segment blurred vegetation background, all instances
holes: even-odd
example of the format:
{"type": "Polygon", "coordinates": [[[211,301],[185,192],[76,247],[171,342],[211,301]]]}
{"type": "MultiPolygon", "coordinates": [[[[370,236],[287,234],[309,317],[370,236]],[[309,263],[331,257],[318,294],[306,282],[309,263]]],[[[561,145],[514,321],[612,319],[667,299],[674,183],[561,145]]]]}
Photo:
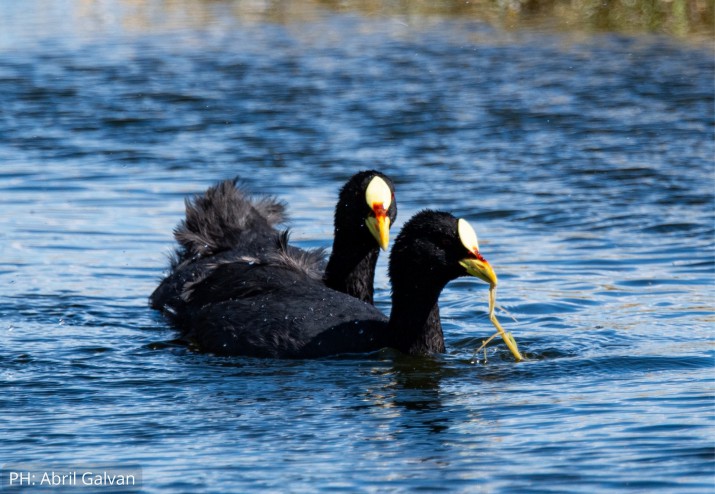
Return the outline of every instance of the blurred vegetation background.
{"type": "Polygon", "coordinates": [[[219,24],[230,18],[246,22],[261,22],[290,23],[317,20],[332,12],[397,19],[409,25],[446,17],[456,17],[485,23],[504,31],[534,30],[548,32],[592,33],[609,32],[631,35],[648,34],[664,35],[690,42],[705,43],[715,50],[715,0],[101,0],[60,0],[49,2],[42,0],[24,0],[0,3],[0,46],[14,37],[25,37],[70,28],[75,35],[78,31],[99,33],[116,29],[142,32],[219,24]]]}
{"type": "MultiPolygon", "coordinates": [[[[322,0],[315,3],[331,9],[346,11],[352,10],[372,15],[402,14],[471,16],[506,29],[528,28],[556,30],[605,31],[625,33],[657,33],[678,36],[712,36],[715,32],[715,0],[466,0],[370,0],[364,1],[322,0]]],[[[272,2],[280,5],[284,2],[272,2]]]]}

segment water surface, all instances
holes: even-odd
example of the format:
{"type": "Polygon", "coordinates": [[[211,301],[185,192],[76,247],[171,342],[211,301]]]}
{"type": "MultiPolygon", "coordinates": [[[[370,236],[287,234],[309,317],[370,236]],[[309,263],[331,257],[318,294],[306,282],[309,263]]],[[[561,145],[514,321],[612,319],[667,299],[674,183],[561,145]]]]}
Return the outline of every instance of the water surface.
{"type": "MultiPolygon", "coordinates": [[[[365,492],[436,490],[455,492],[712,492],[715,469],[713,388],[714,202],[713,53],[709,47],[656,36],[582,35],[529,31],[505,32],[471,18],[430,16],[376,16],[328,11],[288,22],[248,16],[182,17],[166,7],[154,13],[175,20],[157,29],[134,23],[107,29],[107,18],[82,16],[81,28],[70,29],[51,8],[21,17],[11,1],[0,5],[0,15],[20,22],[0,36],[0,426],[0,459],[6,463],[140,465],[144,492],[336,491],[365,492]],[[485,256],[500,274],[501,323],[514,334],[528,360],[517,365],[498,341],[474,359],[473,350],[493,332],[486,316],[487,286],[466,277],[450,284],[440,298],[448,353],[432,358],[408,358],[386,350],[369,356],[297,361],[221,358],[195,353],[174,342],[175,332],[146,302],[166,269],[173,226],[181,219],[184,197],[237,174],[257,193],[275,194],[289,203],[294,242],[305,247],[330,246],[332,211],[338,188],[353,172],[377,167],[397,181],[398,227],[422,207],[447,209],[475,224],[485,256]]],[[[378,307],[389,312],[389,286],[384,255],[376,282],[378,307]]]]}

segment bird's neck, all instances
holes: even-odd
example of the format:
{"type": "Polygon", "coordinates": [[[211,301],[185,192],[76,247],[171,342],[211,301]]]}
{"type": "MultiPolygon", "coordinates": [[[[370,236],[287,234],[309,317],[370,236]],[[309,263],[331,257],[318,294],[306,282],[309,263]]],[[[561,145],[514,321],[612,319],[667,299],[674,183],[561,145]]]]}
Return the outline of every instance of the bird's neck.
{"type": "Polygon", "coordinates": [[[445,352],[444,340],[439,313],[438,300],[442,287],[431,284],[422,284],[418,283],[410,286],[393,286],[392,309],[389,324],[395,348],[410,355],[426,355],[445,352]]]}
{"type": "Polygon", "coordinates": [[[373,286],[376,262],[379,254],[379,250],[371,238],[369,243],[345,241],[336,234],[332,252],[325,270],[324,281],[328,287],[359,299],[373,305],[373,286]]]}

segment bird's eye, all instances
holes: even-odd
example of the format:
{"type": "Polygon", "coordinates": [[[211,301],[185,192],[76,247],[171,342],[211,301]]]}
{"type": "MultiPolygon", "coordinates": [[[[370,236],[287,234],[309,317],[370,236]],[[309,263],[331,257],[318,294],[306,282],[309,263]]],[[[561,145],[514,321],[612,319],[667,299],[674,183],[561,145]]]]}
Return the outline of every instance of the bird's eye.
{"type": "Polygon", "coordinates": [[[445,249],[446,250],[450,248],[453,244],[453,242],[447,237],[442,236],[438,239],[436,243],[437,243],[437,245],[445,249]]]}

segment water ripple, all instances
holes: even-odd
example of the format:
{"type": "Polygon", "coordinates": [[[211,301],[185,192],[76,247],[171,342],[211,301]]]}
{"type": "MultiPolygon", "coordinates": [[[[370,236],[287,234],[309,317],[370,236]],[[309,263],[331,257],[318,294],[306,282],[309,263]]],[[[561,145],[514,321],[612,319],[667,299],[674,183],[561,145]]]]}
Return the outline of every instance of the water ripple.
{"type": "MultiPolygon", "coordinates": [[[[222,14],[209,24],[159,32],[76,34],[47,30],[41,45],[18,41],[13,50],[0,49],[0,162],[0,332],[4,338],[0,355],[0,456],[20,462],[48,458],[58,462],[100,461],[142,465],[146,492],[293,490],[553,492],[709,492],[712,486],[713,382],[713,188],[713,60],[711,50],[660,38],[596,35],[583,38],[533,32],[503,33],[489,26],[456,18],[372,18],[323,12],[318,18],[298,24],[243,22],[222,14]],[[447,354],[418,360],[385,350],[366,355],[288,362],[203,355],[182,344],[164,320],[147,308],[147,298],[166,269],[172,229],[183,213],[183,199],[217,180],[240,175],[254,192],[274,194],[289,202],[294,241],[305,248],[330,245],[332,209],[338,187],[353,170],[378,167],[395,178],[400,211],[396,228],[424,207],[450,210],[476,225],[483,251],[499,274],[500,319],[528,359],[518,365],[498,339],[477,356],[474,352],[494,331],[487,317],[486,285],[464,278],[449,284],[440,300],[447,354]]],[[[378,308],[389,312],[390,294],[383,255],[376,280],[378,308]]],[[[206,9],[241,8],[218,1],[206,9]]]]}

